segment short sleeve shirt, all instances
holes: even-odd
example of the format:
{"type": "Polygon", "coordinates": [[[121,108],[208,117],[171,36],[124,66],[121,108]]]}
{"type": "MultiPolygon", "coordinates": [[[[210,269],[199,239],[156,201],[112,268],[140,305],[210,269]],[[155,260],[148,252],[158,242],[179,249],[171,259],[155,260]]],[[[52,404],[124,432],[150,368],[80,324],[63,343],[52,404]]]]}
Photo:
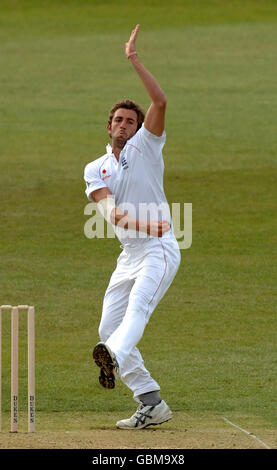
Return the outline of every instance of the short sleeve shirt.
{"type": "MultiPolygon", "coordinates": [[[[90,163],[85,168],[84,173],[84,177],[86,184],[86,194],[89,200],[92,200],[91,193],[100,188],[107,187],[114,196],[115,200],[115,205],[119,207],[123,210],[127,210],[130,216],[144,220],[151,218],[153,220],[160,220],[164,219],[169,220],[170,214],[163,186],[164,163],[162,153],[166,138],[165,130],[161,136],[157,136],[148,131],[143,124],[136,134],[130,139],[126,143],[120,154],[118,162],[114,155],[111,146],[108,144],[106,148],[106,154],[90,163]]],[[[120,237],[116,231],[116,235],[120,237]]]]}

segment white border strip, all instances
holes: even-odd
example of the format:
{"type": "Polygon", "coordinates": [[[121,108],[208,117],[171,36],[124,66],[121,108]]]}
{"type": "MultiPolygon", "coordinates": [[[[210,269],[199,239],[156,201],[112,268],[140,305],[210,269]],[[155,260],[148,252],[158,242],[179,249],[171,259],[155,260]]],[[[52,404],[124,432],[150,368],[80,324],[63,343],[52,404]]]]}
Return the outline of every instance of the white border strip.
{"type": "Polygon", "coordinates": [[[227,418],[223,417],[223,420],[227,423],[233,426],[241,431],[245,433],[257,441],[261,444],[267,449],[272,449],[268,445],[258,438],[252,433],[242,428],[228,420],[227,418]]]}

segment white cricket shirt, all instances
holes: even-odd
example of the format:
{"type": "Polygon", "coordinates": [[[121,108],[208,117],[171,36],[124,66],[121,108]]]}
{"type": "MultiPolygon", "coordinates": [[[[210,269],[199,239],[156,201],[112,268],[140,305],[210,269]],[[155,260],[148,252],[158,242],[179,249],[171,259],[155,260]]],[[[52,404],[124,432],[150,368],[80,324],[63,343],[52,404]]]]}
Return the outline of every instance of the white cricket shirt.
{"type": "MultiPolygon", "coordinates": [[[[143,125],[131,139],[129,139],[120,153],[119,162],[112,152],[112,148],[109,143],[106,148],[107,153],[101,157],[86,165],[84,172],[84,178],[87,186],[85,191],[89,200],[93,200],[90,195],[93,191],[107,186],[115,198],[115,205],[121,209],[127,211],[130,216],[142,220],[171,220],[169,206],[164,192],[163,183],[164,164],[163,160],[162,151],[166,138],[165,130],[161,136],[157,136],[151,133],[143,125]]],[[[121,228],[115,227],[115,233],[123,245],[127,242],[137,243],[150,236],[133,231],[125,231],[121,228]]],[[[167,232],[168,237],[171,231],[167,232]]]]}

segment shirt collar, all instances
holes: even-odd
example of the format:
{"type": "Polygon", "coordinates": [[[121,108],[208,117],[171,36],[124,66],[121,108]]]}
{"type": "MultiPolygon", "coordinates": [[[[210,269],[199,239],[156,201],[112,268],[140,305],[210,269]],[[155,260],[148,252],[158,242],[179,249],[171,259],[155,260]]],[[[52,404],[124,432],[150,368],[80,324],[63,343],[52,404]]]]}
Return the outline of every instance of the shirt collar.
{"type": "Polygon", "coordinates": [[[112,148],[110,144],[107,144],[106,149],[106,151],[109,156],[112,155],[113,151],[112,153],[112,148]]]}

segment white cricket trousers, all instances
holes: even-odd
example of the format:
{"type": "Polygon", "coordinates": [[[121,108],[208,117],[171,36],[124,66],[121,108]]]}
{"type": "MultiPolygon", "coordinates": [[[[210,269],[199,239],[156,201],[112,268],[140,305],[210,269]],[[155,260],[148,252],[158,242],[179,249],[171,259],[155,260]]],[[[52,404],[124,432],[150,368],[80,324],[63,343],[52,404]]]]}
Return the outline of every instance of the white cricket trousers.
{"type": "Polygon", "coordinates": [[[112,275],[104,297],[102,315],[99,330],[100,339],[107,344],[116,356],[119,366],[119,373],[122,380],[133,392],[134,399],[138,401],[137,397],[144,393],[161,390],[158,384],[153,378],[145,367],[141,354],[136,346],[142,337],[146,325],[154,309],[169,287],[174,278],[180,263],[180,253],[177,241],[174,236],[158,238],[150,238],[143,240],[137,245],[125,245],[117,261],[117,266],[112,275]]]}

